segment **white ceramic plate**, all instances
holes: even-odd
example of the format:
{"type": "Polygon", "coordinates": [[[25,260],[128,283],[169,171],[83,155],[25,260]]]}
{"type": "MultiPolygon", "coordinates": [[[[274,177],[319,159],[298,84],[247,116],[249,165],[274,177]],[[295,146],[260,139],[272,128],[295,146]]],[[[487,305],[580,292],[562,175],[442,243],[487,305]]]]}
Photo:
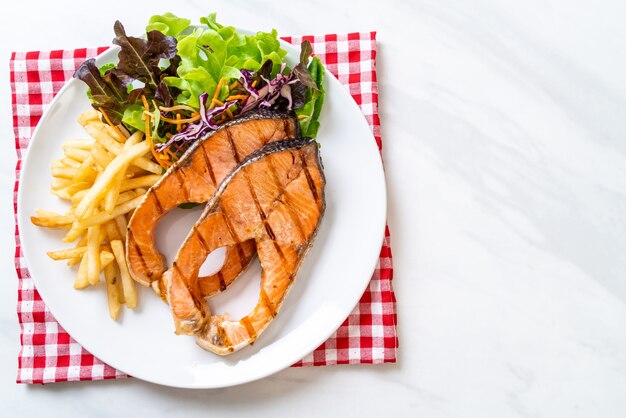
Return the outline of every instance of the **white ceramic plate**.
{"type": "MultiPolygon", "coordinates": [[[[278,316],[253,345],[226,357],[220,357],[197,347],[192,337],[175,335],[168,307],[150,289],[139,286],[140,306],[134,310],[124,309],[118,321],[111,321],[108,315],[106,292],[103,285],[81,291],[74,290],[72,286],[76,273],[61,262],[53,262],[45,252],[68,246],[60,242],[63,232],[38,228],[32,225],[29,219],[36,209],[65,211],[68,205],[50,193],[50,163],[62,155],[62,143],[65,139],[88,137],[76,121],[77,116],[90,107],[86,94],[86,86],[78,80],[70,80],[53,100],[34,133],[24,160],[18,199],[18,219],[24,252],[30,272],[43,299],[60,324],[85,348],[104,362],[135,377],[163,385],[191,388],[213,388],[230,386],[258,379],[290,366],[312,351],[334,332],[355,306],[371,278],[382,244],[386,211],[385,183],[380,157],[371,132],[359,108],[341,84],[326,71],[326,96],[318,139],[325,168],[327,209],[316,239],[278,316]]],[[[209,301],[214,313],[230,312],[232,318],[239,318],[252,309],[258,296],[260,269],[258,262],[225,293],[209,301]]],[[[198,208],[194,210],[177,210],[160,224],[157,231],[159,248],[170,260],[202,209],[198,208]]],[[[97,58],[98,65],[117,61],[117,48],[111,48],[97,58]]],[[[283,42],[291,65],[298,61],[299,49],[283,42]]],[[[220,253],[204,264],[209,269],[219,266],[220,253]]]]}

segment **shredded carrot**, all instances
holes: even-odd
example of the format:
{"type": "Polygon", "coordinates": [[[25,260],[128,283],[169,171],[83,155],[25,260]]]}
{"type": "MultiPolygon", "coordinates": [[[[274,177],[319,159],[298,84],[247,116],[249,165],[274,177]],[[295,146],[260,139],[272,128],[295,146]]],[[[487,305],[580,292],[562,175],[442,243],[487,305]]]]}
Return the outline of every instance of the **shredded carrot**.
{"type": "Polygon", "coordinates": [[[126,137],[120,130],[117,126],[113,124],[108,116],[102,107],[99,107],[99,111],[101,112],[104,117],[106,121],[121,137],[122,138],[126,138],[126,137]]]}
{"type": "Polygon", "coordinates": [[[186,105],[177,105],[175,106],[169,107],[165,107],[161,106],[160,109],[160,110],[168,112],[172,111],[183,110],[187,110],[191,112],[195,112],[196,110],[190,106],[186,105]]]}
{"type": "MultiPolygon", "coordinates": [[[[182,124],[187,123],[191,123],[195,122],[200,119],[200,115],[196,113],[193,117],[179,120],[177,119],[168,118],[164,116],[161,116],[160,119],[162,121],[178,125],[179,121],[182,124]]],[[[155,118],[153,112],[150,112],[144,111],[144,115],[145,115],[151,118],[155,118]]],[[[176,117],[180,116],[178,113],[176,117]]]]}
{"type": "Polygon", "coordinates": [[[157,104],[153,98],[152,101],[153,106],[154,104],[155,110],[155,111],[159,109],[158,105],[157,104]]]}
{"type": "Polygon", "coordinates": [[[211,101],[211,105],[210,108],[214,108],[214,104],[217,100],[219,103],[218,97],[222,86],[225,80],[225,78],[221,77],[217,85],[215,90],[214,95],[211,101]]]}
{"type": "Polygon", "coordinates": [[[180,132],[182,130],[182,126],[181,119],[182,119],[180,113],[177,113],[176,115],[176,119],[177,123],[176,124],[177,128],[177,132],[180,132]]]}
{"type": "Polygon", "coordinates": [[[303,114],[299,115],[298,114],[297,118],[300,119],[308,118],[310,116],[303,114]]]}
{"type": "Polygon", "coordinates": [[[245,100],[249,97],[246,95],[231,95],[226,98],[226,101],[235,100],[245,100]]]}
{"type": "Polygon", "coordinates": [[[251,85],[251,87],[255,88],[254,87],[256,86],[257,82],[257,80],[254,80],[251,85]]]}
{"type": "Polygon", "coordinates": [[[143,105],[144,105],[145,110],[149,112],[149,105],[145,96],[146,95],[142,95],[141,97],[143,105]]]}
{"type": "Polygon", "coordinates": [[[229,87],[230,90],[233,90],[240,85],[238,80],[235,80],[229,87]]]}
{"type": "Polygon", "coordinates": [[[228,109],[227,107],[226,112],[231,120],[232,118],[233,120],[234,116],[233,113],[231,111],[229,107],[228,109]]]}
{"type": "MultiPolygon", "coordinates": [[[[162,116],[161,115],[161,120],[169,123],[178,125],[179,123],[183,124],[184,123],[192,123],[200,119],[200,115],[198,115],[191,118],[181,119],[173,119],[162,116]]],[[[180,116],[178,113],[176,117],[180,116]]]]}
{"type": "Polygon", "coordinates": [[[154,147],[154,145],[151,137],[149,131],[149,123],[147,119],[146,120],[146,140],[147,140],[149,144],[150,150],[156,162],[163,166],[160,161],[159,155],[157,153],[154,147]]]}
{"type": "Polygon", "coordinates": [[[209,107],[209,109],[213,109],[216,105],[222,106],[224,103],[217,99],[213,99],[209,107]]]}
{"type": "Polygon", "coordinates": [[[213,100],[217,99],[224,82],[226,81],[225,78],[222,77],[219,81],[216,87],[213,98],[212,98],[213,100]]]}
{"type": "Polygon", "coordinates": [[[175,160],[173,161],[177,161],[178,160],[178,156],[171,151],[172,150],[166,149],[165,152],[175,160]]]}
{"type": "MultiPolygon", "coordinates": [[[[170,167],[166,163],[164,166],[163,162],[155,150],[153,142],[150,133],[150,118],[146,117],[145,120],[145,130],[146,140],[147,140],[152,154],[156,162],[164,168],[167,169],[170,167]]],[[[149,112],[149,105],[144,95],[141,96],[145,110],[144,114],[145,116],[145,112],[149,112]]]]}

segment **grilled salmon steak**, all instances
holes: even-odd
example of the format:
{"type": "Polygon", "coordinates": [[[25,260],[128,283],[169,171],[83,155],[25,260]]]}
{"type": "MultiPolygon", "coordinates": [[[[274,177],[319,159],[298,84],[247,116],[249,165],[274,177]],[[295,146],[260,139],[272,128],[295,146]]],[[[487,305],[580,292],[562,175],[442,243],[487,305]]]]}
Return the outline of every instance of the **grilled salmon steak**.
{"type": "Polygon", "coordinates": [[[195,335],[200,347],[221,355],[233,352],[253,342],[277,314],[306,253],[311,246],[325,208],[324,191],[325,182],[316,141],[308,139],[292,139],[269,143],[246,158],[223,180],[180,249],[171,267],[163,276],[177,334],[195,335]],[[227,315],[212,315],[205,299],[198,275],[199,270],[209,253],[220,247],[241,244],[253,241],[262,269],[259,300],[254,310],[240,320],[229,320],[227,315]]]}
{"type": "MultiPolygon", "coordinates": [[[[137,207],[129,223],[126,248],[129,271],[134,279],[144,285],[151,285],[161,297],[165,299],[165,290],[160,279],[165,268],[163,257],[156,247],[154,233],[159,220],[168,212],[179,205],[186,202],[203,203],[210,201],[220,183],[245,157],[270,142],[298,136],[299,124],[293,116],[288,114],[259,110],[225,124],[208,136],[194,144],[172,168],[149,190],[141,204],[137,207]]],[[[253,241],[241,241],[227,247],[224,265],[218,273],[200,279],[200,287],[204,296],[210,296],[223,290],[247,267],[255,254],[255,246],[253,241]]]]}

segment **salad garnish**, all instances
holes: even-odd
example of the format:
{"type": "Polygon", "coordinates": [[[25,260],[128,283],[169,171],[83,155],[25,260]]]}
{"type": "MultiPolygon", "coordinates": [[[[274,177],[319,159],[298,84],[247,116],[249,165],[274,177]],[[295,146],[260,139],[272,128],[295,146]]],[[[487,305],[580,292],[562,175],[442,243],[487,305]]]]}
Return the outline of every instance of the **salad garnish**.
{"type": "Polygon", "coordinates": [[[192,26],[190,20],[166,13],[150,17],[144,38],[128,36],[119,20],[114,25],[114,44],[120,47],[117,65],[107,64],[98,67],[93,59],[87,60],[75,72],[74,77],[84,81],[89,88],[88,95],[94,108],[102,113],[106,121],[117,129],[122,129],[132,133],[138,130],[144,132],[156,161],[165,169],[169,168],[193,143],[224,123],[244,113],[257,108],[295,112],[300,123],[302,136],[315,137],[319,128],[319,118],[324,98],[323,79],[323,66],[317,57],[311,57],[312,49],[308,41],[302,42],[299,62],[291,69],[285,61],[287,53],[281,46],[276,30],[248,35],[238,33],[234,27],[218,24],[215,13],[200,19],[201,26],[192,26]]]}

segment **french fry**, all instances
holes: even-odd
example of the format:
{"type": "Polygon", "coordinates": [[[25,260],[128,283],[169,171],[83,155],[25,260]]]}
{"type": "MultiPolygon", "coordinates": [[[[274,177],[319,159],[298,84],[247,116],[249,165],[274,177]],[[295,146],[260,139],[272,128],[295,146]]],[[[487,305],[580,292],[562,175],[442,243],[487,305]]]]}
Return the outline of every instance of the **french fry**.
{"type": "Polygon", "coordinates": [[[72,179],[77,175],[78,169],[64,166],[65,167],[52,167],[51,174],[52,172],[52,176],[57,178],[72,179]]]}
{"type": "Polygon", "coordinates": [[[64,168],[68,166],[59,159],[56,160],[53,160],[52,164],[51,162],[51,168],[64,168]]]}
{"type": "MultiPolygon", "coordinates": [[[[74,289],[83,289],[89,286],[90,284],[87,273],[88,271],[88,262],[86,252],[81,261],[78,272],[76,280],[74,284],[74,289]]],[[[100,271],[105,268],[112,263],[115,258],[113,254],[108,251],[104,250],[101,251],[99,256],[100,266],[100,271]]]]}
{"type": "Polygon", "coordinates": [[[126,304],[123,291],[123,284],[121,279],[120,278],[119,273],[116,282],[116,286],[118,290],[118,296],[120,304],[126,304]]]}
{"type": "Polygon", "coordinates": [[[88,182],[73,182],[73,183],[69,185],[62,190],[64,190],[71,196],[72,196],[78,192],[89,188],[92,185],[88,182]]]}
{"type": "Polygon", "coordinates": [[[153,174],[144,170],[138,167],[130,165],[127,169],[124,176],[125,179],[129,179],[135,177],[140,177],[146,175],[153,174]]]}
{"type": "MultiPolygon", "coordinates": [[[[87,150],[75,147],[68,147],[64,149],[64,154],[67,159],[71,159],[80,163],[81,163],[87,158],[89,154],[89,150],[87,150]]],[[[88,149],[91,149],[91,145],[90,148],[88,149]]]]}
{"type": "Polygon", "coordinates": [[[80,218],[84,216],[89,208],[95,206],[95,202],[105,193],[107,188],[116,175],[124,169],[128,163],[141,156],[149,152],[149,144],[145,141],[131,147],[117,156],[107,167],[100,177],[99,176],[94,184],[85,195],[76,208],[76,216],[80,218]]]}
{"type": "Polygon", "coordinates": [[[88,227],[87,240],[88,271],[87,276],[88,280],[91,285],[96,285],[100,280],[100,257],[98,256],[100,248],[100,226],[98,225],[88,227]]]}
{"type": "MultiPolygon", "coordinates": [[[[116,200],[116,205],[120,205],[127,202],[127,201],[131,200],[139,195],[135,190],[128,190],[130,191],[126,191],[119,194],[116,200]]],[[[102,210],[104,210],[104,202],[101,203],[102,210]]]]}
{"type": "Polygon", "coordinates": [[[117,141],[123,144],[127,139],[119,129],[119,128],[111,126],[106,123],[103,122],[103,130],[111,137],[117,141]]]}
{"type": "Polygon", "coordinates": [[[115,222],[117,225],[119,231],[123,238],[125,243],[126,238],[127,228],[127,223],[126,219],[124,215],[119,216],[115,217],[115,222]]]}
{"type": "Polygon", "coordinates": [[[136,132],[126,139],[122,149],[125,150],[129,149],[131,146],[135,145],[140,142],[143,138],[143,133],[140,131],[136,131],[136,132]]]}
{"type": "Polygon", "coordinates": [[[61,260],[72,259],[77,257],[81,257],[86,252],[87,248],[86,246],[83,246],[70,249],[62,250],[47,252],[47,254],[51,259],[56,260],[61,260]]]}
{"type": "Polygon", "coordinates": [[[127,266],[125,257],[124,246],[121,240],[112,240],[110,243],[119,268],[121,277],[124,297],[126,306],[129,308],[135,308],[137,305],[137,297],[134,282],[130,276],[127,266]]]}
{"type": "Polygon", "coordinates": [[[97,144],[91,149],[91,154],[98,165],[103,169],[107,167],[115,156],[111,154],[104,149],[101,144],[97,144]]]}
{"type": "Polygon", "coordinates": [[[40,209],[36,209],[35,211],[38,217],[54,217],[65,216],[53,211],[44,210],[40,209]]]}
{"type": "Polygon", "coordinates": [[[119,194],[116,201],[116,205],[121,205],[139,196],[139,192],[138,194],[135,190],[130,190],[119,194]]]}
{"type": "Polygon", "coordinates": [[[108,151],[115,155],[121,154],[123,146],[117,138],[119,137],[119,134],[110,131],[109,126],[105,124],[101,123],[90,123],[84,126],[84,127],[87,132],[91,136],[108,151]]]}
{"type": "Polygon", "coordinates": [[[109,237],[110,242],[112,240],[122,240],[122,237],[119,231],[116,223],[115,220],[114,220],[107,222],[105,225],[106,232],[108,237],[109,237]]]}
{"type": "Polygon", "coordinates": [[[84,126],[87,132],[97,141],[101,139],[105,141],[104,137],[114,140],[119,143],[123,144],[127,139],[127,138],[123,136],[122,132],[106,123],[102,122],[94,122],[84,126]]]}
{"type": "Polygon", "coordinates": [[[133,211],[142,201],[148,189],[162,177],[163,168],[153,160],[149,143],[143,139],[143,132],[137,131],[131,135],[123,125],[115,126],[103,122],[101,113],[91,109],[79,116],[78,121],[90,135],[91,139],[71,139],[63,143],[63,156],[51,163],[52,182],[51,187],[52,193],[63,199],[70,201],[72,205],[65,214],[42,210],[38,210],[31,220],[33,224],[46,227],[69,229],[62,242],[75,242],[75,247],[47,252],[52,260],[66,260],[69,266],[79,264],[74,284],[76,290],[100,283],[100,274],[104,272],[110,317],[115,320],[119,315],[122,303],[131,309],[137,306],[137,295],[134,282],[130,276],[126,262],[124,246],[127,232],[127,223],[133,211]]]}
{"type": "Polygon", "coordinates": [[[100,252],[100,271],[115,260],[114,256],[111,252],[107,250],[104,250],[100,252]]]}
{"type": "Polygon", "coordinates": [[[163,176],[159,175],[145,175],[147,176],[138,177],[130,179],[124,180],[122,183],[120,191],[124,191],[136,189],[142,187],[151,187],[163,176]]]}
{"type": "Polygon", "coordinates": [[[163,173],[163,169],[160,165],[149,160],[144,157],[141,157],[136,160],[132,163],[133,165],[142,169],[149,172],[159,175],[163,173]]]}
{"type": "Polygon", "coordinates": [[[104,209],[108,214],[112,213],[116,205],[120,191],[121,185],[124,178],[124,170],[116,175],[112,181],[110,186],[104,197],[104,209]]]}
{"type": "Polygon", "coordinates": [[[51,193],[65,200],[75,201],[73,196],[77,193],[90,187],[90,184],[85,182],[80,182],[78,183],[74,183],[70,185],[60,189],[56,190],[51,190],[51,193]]]}
{"type": "Polygon", "coordinates": [[[78,161],[71,158],[66,157],[60,160],[60,162],[65,166],[75,168],[79,168],[81,165],[82,164],[78,161]]]}
{"type": "Polygon", "coordinates": [[[83,112],[77,119],[78,123],[82,125],[83,126],[87,125],[88,123],[100,121],[100,113],[98,112],[94,109],[90,109],[90,110],[83,112]]]}
{"type": "Polygon", "coordinates": [[[72,242],[79,236],[81,232],[85,230],[91,226],[98,225],[116,218],[117,217],[126,214],[136,208],[142,200],[144,196],[138,196],[115,207],[112,213],[100,212],[88,217],[77,221],[72,228],[76,227],[78,231],[69,237],[74,238],[67,242],[72,242]]]}
{"type": "MultiPolygon", "coordinates": [[[[85,128],[89,134],[93,136],[96,141],[102,145],[107,151],[116,156],[120,154],[124,151],[123,145],[110,135],[112,129],[110,126],[91,123],[85,126],[85,128]]],[[[157,174],[162,174],[162,167],[146,158],[140,157],[130,163],[147,171],[157,174]]],[[[137,135],[137,131],[136,133],[133,135],[137,135]]],[[[119,137],[119,134],[115,134],[119,137]]]]}
{"type": "Polygon", "coordinates": [[[67,263],[66,264],[71,267],[72,266],[77,264],[81,262],[82,258],[83,257],[74,257],[76,258],[69,259],[67,263]]]}
{"type": "Polygon", "coordinates": [[[75,149],[89,151],[92,147],[95,141],[76,139],[72,139],[74,140],[68,140],[64,142],[63,147],[65,153],[66,151],[66,154],[69,149],[75,149]]]}
{"type": "Polygon", "coordinates": [[[120,294],[119,288],[117,284],[117,273],[114,264],[109,264],[104,268],[104,272],[107,291],[107,295],[109,312],[111,319],[115,320],[118,318],[121,308],[120,294]]]}
{"type": "Polygon", "coordinates": [[[51,183],[51,189],[54,190],[59,190],[64,188],[72,184],[72,180],[68,179],[54,178],[51,183]]]}
{"type": "Polygon", "coordinates": [[[110,214],[106,212],[99,212],[93,215],[80,220],[73,223],[70,230],[62,241],[65,242],[73,242],[91,226],[98,225],[130,212],[140,204],[144,196],[138,196],[117,206],[110,214]]]}
{"type": "Polygon", "coordinates": [[[60,215],[56,216],[31,216],[31,222],[35,225],[44,227],[55,228],[64,228],[73,223],[77,218],[73,215],[60,215]]]}
{"type": "Polygon", "coordinates": [[[94,168],[94,164],[95,162],[93,157],[94,156],[90,155],[81,163],[81,167],[77,169],[77,171],[73,179],[76,182],[87,181],[91,181],[95,179],[97,172],[94,168]]]}
{"type": "MultiPolygon", "coordinates": [[[[86,249],[87,238],[86,234],[83,234],[80,239],[77,243],[75,247],[76,248],[85,247],[86,249]]],[[[82,258],[82,255],[73,258],[68,260],[67,264],[68,266],[72,266],[81,262],[82,258]]]]}
{"type": "Polygon", "coordinates": [[[84,234],[86,234],[86,228],[83,228],[79,227],[78,222],[76,221],[71,224],[70,230],[62,240],[62,242],[64,242],[68,243],[73,242],[77,239],[84,234]]]}
{"type": "Polygon", "coordinates": [[[87,192],[87,190],[82,190],[77,192],[71,197],[71,201],[73,205],[78,205],[87,192]]]}
{"type": "Polygon", "coordinates": [[[89,254],[85,253],[82,258],[79,266],[76,279],[74,285],[74,289],[83,289],[87,287],[89,283],[87,275],[88,265],[88,255],[89,254]]]}
{"type": "Polygon", "coordinates": [[[72,197],[65,189],[61,189],[59,190],[51,190],[51,193],[62,199],[71,201],[72,197]]]}

